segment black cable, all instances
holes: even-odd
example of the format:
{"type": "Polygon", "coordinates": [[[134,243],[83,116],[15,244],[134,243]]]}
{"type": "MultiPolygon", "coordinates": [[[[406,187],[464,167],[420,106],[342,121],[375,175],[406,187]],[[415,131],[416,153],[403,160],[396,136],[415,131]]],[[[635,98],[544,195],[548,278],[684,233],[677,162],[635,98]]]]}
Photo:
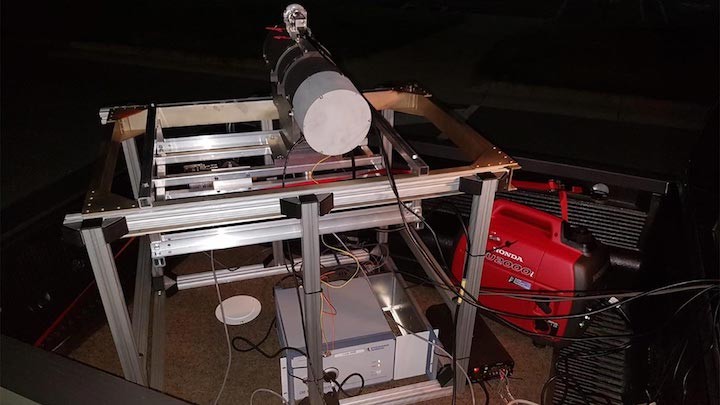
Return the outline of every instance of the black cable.
{"type": "MultiPolygon", "coordinates": [[[[657,379],[658,382],[654,400],[658,401],[662,393],[662,389],[665,385],[665,383],[670,376],[671,362],[666,361],[663,367],[662,366],[662,371],[658,374],[657,379]]],[[[683,345],[687,343],[688,339],[680,340],[672,349],[667,359],[673,358],[678,350],[683,345]]]]}
{"type": "MultiPolygon", "coordinates": [[[[648,332],[637,334],[609,336],[596,336],[577,338],[561,338],[555,337],[556,339],[569,340],[587,340],[605,338],[626,337],[631,339],[654,334],[671,324],[673,319],[681,313],[684,308],[697,298],[701,296],[710,289],[708,288],[696,294],[690,298],[677,309],[660,327],[648,332]]],[[[557,367],[560,361],[566,361],[570,358],[587,358],[599,355],[606,354],[597,352],[589,355],[563,355],[557,359],[555,364],[556,374],[550,377],[543,385],[541,392],[541,405],[545,404],[545,394],[549,385],[559,377],[566,379],[568,377],[561,376],[562,372],[557,367]]],[[[507,325],[523,333],[531,335],[535,334],[525,331],[508,322],[507,325]]],[[[581,395],[585,396],[584,392],[577,383],[572,383],[581,395]]],[[[630,341],[624,345],[613,348],[612,351],[616,351],[624,346],[629,345],[630,341]]],[[[609,401],[608,397],[602,397],[607,401],[609,401]]],[[[656,393],[656,401],[658,395],[656,393]]],[[[500,321],[507,322],[501,319],[500,321]]]]}
{"type": "MultiPolygon", "coordinates": [[[[379,147],[390,185],[394,195],[395,195],[398,206],[400,209],[401,218],[405,227],[409,230],[409,226],[407,223],[403,210],[405,210],[420,220],[432,234],[440,257],[443,265],[449,269],[449,267],[443,253],[438,237],[434,230],[426,221],[423,217],[412,210],[403,203],[400,197],[394,177],[387,152],[382,143],[383,139],[381,134],[376,128],[376,132],[379,142],[379,147]]],[[[377,111],[371,106],[373,112],[377,115],[377,111]]]]}
{"type": "Polygon", "coordinates": [[[374,228],[374,231],[384,233],[388,233],[397,232],[405,230],[405,228],[403,227],[397,227],[395,228],[384,229],[378,228],[374,228]]]}
{"type": "MultiPolygon", "coordinates": [[[[478,308],[498,315],[522,319],[537,319],[541,320],[560,319],[568,319],[582,317],[603,312],[614,308],[617,306],[646,295],[650,294],[650,292],[646,292],[639,294],[621,302],[596,310],[586,313],[571,315],[541,316],[529,316],[522,314],[518,314],[497,310],[484,306],[477,301],[477,297],[473,297],[463,286],[451,286],[446,284],[446,286],[452,290],[458,288],[465,293],[463,301],[478,308]]],[[[422,217],[403,204],[399,194],[389,162],[387,153],[382,145],[382,137],[379,131],[376,130],[379,140],[379,147],[388,176],[389,183],[394,194],[401,211],[401,217],[411,239],[415,243],[418,248],[420,248],[419,243],[414,239],[413,235],[409,230],[409,226],[404,218],[403,209],[411,213],[423,222],[428,228],[433,236],[438,250],[446,268],[449,268],[442,253],[436,233],[422,217]]],[[[419,249],[425,255],[426,255],[423,249],[419,249]]],[[[439,271],[432,266],[436,273],[439,271]]],[[[456,297],[461,296],[456,292],[456,297]]],[[[661,286],[660,290],[666,288],[661,286]]],[[[376,115],[378,113],[373,109],[376,115]]],[[[443,278],[438,274],[441,280],[443,278]]]]}
{"type": "MultiPolygon", "coordinates": [[[[569,370],[568,361],[570,360],[566,357],[564,360],[565,367],[565,371],[561,373],[566,381],[573,386],[580,395],[584,401],[588,404],[592,403],[587,395],[583,389],[581,385],[569,370]]],[[[596,395],[606,400],[609,405],[611,405],[610,399],[606,396],[597,392],[596,395]]],[[[556,364],[556,370],[560,373],[559,369],[557,368],[558,362],[556,364]]]]}
{"type": "Polygon", "coordinates": [[[542,387],[540,397],[540,405],[545,405],[546,401],[546,396],[547,390],[550,384],[554,382],[557,378],[558,377],[557,373],[546,380],[542,387]]]}
{"type": "Polygon", "coordinates": [[[287,350],[291,350],[299,353],[307,357],[306,353],[300,349],[293,347],[283,347],[279,349],[275,353],[269,354],[263,350],[260,346],[267,341],[271,333],[273,325],[276,323],[276,318],[273,318],[265,335],[257,344],[244,337],[237,336],[232,339],[232,345],[233,349],[239,352],[246,352],[257,351],[266,358],[271,359],[276,357],[282,352],[287,350]],[[236,346],[236,340],[240,340],[250,346],[250,348],[240,348],[236,346]]]}
{"type": "MultiPolygon", "coordinates": [[[[687,387],[688,379],[693,370],[704,360],[708,353],[710,353],[715,347],[715,342],[712,342],[706,350],[704,350],[701,356],[695,360],[685,373],[682,380],[682,387],[683,393],[682,398],[681,405],[684,405],[688,392],[687,387]]],[[[720,311],[720,304],[718,304],[714,312],[713,319],[713,327],[715,328],[718,323],[718,315],[720,311]]]]}
{"type": "Polygon", "coordinates": [[[303,355],[307,357],[306,353],[300,349],[293,347],[283,347],[279,348],[275,353],[269,354],[260,347],[246,338],[239,336],[232,338],[232,346],[236,351],[243,352],[247,352],[255,350],[265,357],[271,359],[276,357],[285,351],[294,351],[303,355]],[[240,340],[252,347],[249,349],[244,349],[238,348],[235,344],[235,340],[240,340]]]}
{"type": "Polygon", "coordinates": [[[454,374],[453,376],[452,405],[455,405],[457,400],[457,342],[457,330],[460,305],[459,300],[456,305],[453,320],[454,333],[453,338],[452,362],[452,369],[454,374]]]}
{"type": "Polygon", "coordinates": [[[672,380],[673,382],[676,380],[679,369],[687,349],[690,340],[686,340],[682,350],[681,351],[675,366],[674,369],[672,376],[672,380]]]}
{"type": "Polygon", "coordinates": [[[355,180],[356,178],[356,163],[354,150],[352,151],[351,152],[351,156],[352,174],[352,179],[355,180]]]}
{"type": "Polygon", "coordinates": [[[702,356],[695,360],[691,366],[687,370],[683,377],[682,382],[682,391],[683,393],[682,398],[681,405],[684,405],[687,395],[688,391],[687,390],[687,386],[688,378],[691,373],[704,359],[710,351],[712,351],[714,344],[712,344],[703,352],[702,356]]]}
{"type": "Polygon", "coordinates": [[[469,237],[469,232],[462,214],[457,206],[449,201],[444,201],[442,200],[438,202],[438,206],[448,206],[453,212],[456,218],[460,224],[462,228],[467,241],[469,242],[470,238],[469,237]]]}
{"type": "MultiPolygon", "coordinates": [[[[562,301],[581,301],[617,297],[616,293],[569,297],[554,297],[550,294],[527,294],[517,290],[486,287],[481,287],[480,291],[480,295],[496,296],[502,296],[507,298],[524,299],[532,301],[542,299],[549,302],[562,301]],[[519,291],[522,294],[514,294],[519,291]]],[[[412,277],[439,288],[455,293],[457,298],[457,290],[448,288],[445,283],[439,283],[431,279],[397,269],[396,272],[400,273],[406,276],[412,277]]],[[[687,289],[676,291],[669,289],[675,284],[663,287],[667,293],[671,293],[682,292],[688,290],[693,290],[707,287],[704,285],[700,285],[687,289]]],[[[541,293],[548,293],[553,291],[543,290],[529,290],[541,293]]],[[[651,290],[649,296],[661,295],[653,292],[657,290],[651,290]]],[[[623,303],[619,302],[611,305],[617,306],[623,303]]],[[[634,295],[640,294],[644,292],[634,292],[634,295]]],[[[575,291],[576,295],[583,291],[575,291]]]]}
{"type": "Polygon", "coordinates": [[[490,400],[489,399],[489,393],[485,384],[484,380],[480,379],[478,382],[478,383],[481,387],[484,393],[485,397],[485,405],[489,405],[490,400]]]}
{"type": "Polygon", "coordinates": [[[285,276],[284,276],[274,284],[274,288],[279,286],[280,283],[287,279],[291,277],[300,278],[301,281],[300,275],[292,273],[294,274],[289,274],[285,276]]]}
{"type": "MultiPolygon", "coordinates": [[[[249,352],[255,350],[257,346],[258,347],[262,345],[268,338],[271,333],[272,329],[272,328],[275,324],[277,319],[278,318],[274,317],[270,324],[264,337],[256,344],[252,344],[251,348],[247,349],[240,349],[236,347],[232,346],[238,351],[241,352],[249,352]]],[[[239,340],[248,341],[244,338],[243,338],[239,340]]],[[[233,338],[233,342],[234,340],[236,338],[233,338]]]]}
{"type": "Polygon", "coordinates": [[[285,188],[285,182],[288,160],[289,162],[290,155],[297,145],[301,143],[301,142],[305,140],[304,135],[303,135],[295,141],[291,146],[288,151],[285,157],[283,165],[283,169],[282,176],[281,180],[282,188],[285,188]]]}
{"type": "MultiPolygon", "coordinates": [[[[292,277],[295,281],[295,288],[298,304],[303,332],[304,341],[305,341],[307,346],[308,339],[307,336],[308,336],[307,331],[302,303],[302,300],[300,294],[300,287],[298,281],[298,277],[292,277]]],[[[290,260],[292,268],[292,274],[299,274],[295,269],[295,261],[290,246],[289,241],[285,241],[286,249],[290,256],[290,260]]],[[[305,355],[308,366],[312,368],[312,364],[309,356],[305,355]]],[[[320,396],[323,400],[324,404],[324,396],[319,383],[318,388],[320,396]]],[[[323,377],[321,376],[311,376],[317,380],[323,377]]],[[[290,272],[290,268],[287,267],[287,262],[284,262],[287,271],[290,272]]],[[[310,373],[311,368],[308,368],[308,378],[310,377],[311,371],[310,373]]]]}
{"type": "Polygon", "coordinates": [[[352,373],[345,377],[341,383],[339,383],[334,379],[332,380],[338,388],[341,393],[348,397],[356,396],[361,394],[365,386],[365,380],[360,373],[352,373]],[[348,392],[344,390],[344,386],[349,379],[355,376],[360,377],[361,384],[357,392],[353,394],[349,394],[348,392]]]}
{"type": "Polygon", "coordinates": [[[709,287],[690,298],[682,305],[660,326],[652,330],[646,332],[620,335],[583,336],[579,337],[570,337],[550,336],[546,334],[535,333],[527,331],[500,317],[495,317],[495,320],[519,332],[529,336],[534,336],[554,339],[560,341],[581,341],[602,340],[611,339],[613,340],[626,338],[633,339],[652,335],[667,327],[678,314],[689,304],[703,294],[715,287],[709,287]]]}
{"type": "MultiPolygon", "coordinates": [[[[658,378],[657,389],[655,393],[654,402],[658,402],[660,398],[665,391],[662,390],[666,382],[670,375],[669,372],[671,368],[668,367],[671,363],[666,362],[660,374],[658,374],[658,378]]],[[[682,343],[684,349],[690,340],[687,338],[680,341],[673,347],[668,358],[672,358],[682,343]]],[[[720,303],[716,307],[713,317],[713,324],[717,325],[719,310],[720,312],[720,303]]],[[[686,378],[688,373],[686,372],[685,377],[684,375],[683,380],[686,378]]],[[[708,353],[706,351],[702,358],[708,353]]],[[[716,298],[719,294],[714,294],[716,298]]]]}
{"type": "MultiPolygon", "coordinates": [[[[615,309],[616,306],[625,304],[638,299],[649,295],[656,291],[667,288],[662,286],[660,289],[650,290],[636,295],[619,302],[581,313],[577,314],[559,315],[535,316],[515,313],[499,310],[485,306],[477,302],[477,300],[471,300],[475,302],[466,301],[466,296],[463,297],[464,301],[477,308],[494,314],[517,319],[538,320],[552,320],[565,319],[582,318],[586,316],[595,315],[607,311],[615,309]]],[[[720,288],[720,286],[715,285],[705,288],[704,292],[708,291],[715,288],[720,288]]]]}

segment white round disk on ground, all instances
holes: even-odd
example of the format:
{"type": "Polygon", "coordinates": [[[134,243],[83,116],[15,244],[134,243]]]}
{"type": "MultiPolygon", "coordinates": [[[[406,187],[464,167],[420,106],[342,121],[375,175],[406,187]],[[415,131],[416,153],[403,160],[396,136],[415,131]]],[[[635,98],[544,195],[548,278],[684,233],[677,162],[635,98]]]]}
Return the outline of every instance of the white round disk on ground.
{"type": "MultiPolygon", "coordinates": [[[[226,298],[222,303],[225,314],[226,324],[231,325],[239,325],[244,324],[253,320],[258,316],[261,311],[261,303],[254,297],[242,295],[226,298]]],[[[215,315],[220,322],[223,322],[220,305],[216,306],[215,315]]]]}

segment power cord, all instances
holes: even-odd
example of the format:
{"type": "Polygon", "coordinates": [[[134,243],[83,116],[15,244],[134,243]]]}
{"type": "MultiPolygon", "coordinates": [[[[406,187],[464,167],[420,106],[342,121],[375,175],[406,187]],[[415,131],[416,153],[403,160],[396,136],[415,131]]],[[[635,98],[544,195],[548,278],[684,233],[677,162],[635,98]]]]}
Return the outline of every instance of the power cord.
{"type": "Polygon", "coordinates": [[[272,354],[265,352],[260,346],[266,342],[272,331],[272,327],[275,325],[277,318],[273,318],[264,337],[257,344],[244,337],[240,336],[233,337],[231,344],[233,349],[239,352],[247,352],[256,351],[265,357],[269,359],[275,358],[284,351],[288,350],[296,352],[307,357],[307,354],[301,349],[293,347],[282,347],[272,354]],[[241,341],[251,347],[248,348],[243,348],[236,346],[236,341],[241,341]]]}
{"type": "Polygon", "coordinates": [[[268,393],[278,398],[282,401],[283,404],[288,404],[288,403],[283,396],[278,393],[272,390],[265,388],[258,388],[251,394],[250,401],[250,405],[253,405],[254,398],[259,392],[263,392],[268,393]]]}
{"type": "Polygon", "coordinates": [[[482,389],[484,393],[485,397],[485,405],[489,405],[490,399],[489,393],[484,381],[482,379],[478,381],[478,383],[482,389]]]}
{"type": "Polygon", "coordinates": [[[287,166],[290,156],[291,152],[292,153],[296,146],[303,142],[305,139],[304,135],[303,135],[294,142],[289,149],[287,154],[285,156],[281,181],[281,188],[285,188],[285,182],[286,176],[287,166]]]}
{"type": "MultiPolygon", "coordinates": [[[[298,275],[298,273],[295,269],[295,260],[289,242],[285,240],[286,250],[290,256],[290,262],[292,267],[292,271],[288,266],[286,260],[284,264],[287,271],[291,274],[298,275]]],[[[303,309],[300,293],[300,286],[298,282],[298,277],[293,277],[295,284],[295,289],[299,308],[303,309]]],[[[304,341],[308,342],[308,337],[306,324],[304,316],[304,311],[300,310],[301,325],[302,325],[304,341]]],[[[305,354],[308,366],[308,378],[314,378],[319,380],[318,376],[311,376],[312,364],[309,356],[305,354]]],[[[323,401],[325,403],[323,390],[319,383],[318,385],[319,394],[323,401]]]]}
{"type": "Polygon", "coordinates": [[[229,334],[222,298],[216,273],[214,255],[214,251],[210,250],[210,259],[213,278],[221,313],[227,345],[228,356],[227,361],[227,365],[220,389],[213,403],[215,405],[217,405],[221,397],[227,382],[232,362],[232,346],[229,334]]]}
{"type": "Polygon", "coordinates": [[[338,383],[337,378],[332,378],[330,379],[338,388],[341,393],[347,397],[351,397],[360,395],[365,386],[365,380],[360,373],[352,373],[345,377],[342,382],[338,383]],[[360,377],[361,384],[357,392],[353,394],[349,394],[344,388],[344,386],[350,378],[355,376],[360,377]]]}
{"type": "MultiPolygon", "coordinates": [[[[454,340],[452,351],[452,367],[453,371],[457,370],[458,365],[457,364],[457,330],[459,314],[460,304],[460,300],[458,300],[456,304],[455,310],[453,318],[453,329],[454,327],[453,342],[454,340]]],[[[457,400],[457,378],[453,378],[452,405],[455,405],[457,400]]]]}

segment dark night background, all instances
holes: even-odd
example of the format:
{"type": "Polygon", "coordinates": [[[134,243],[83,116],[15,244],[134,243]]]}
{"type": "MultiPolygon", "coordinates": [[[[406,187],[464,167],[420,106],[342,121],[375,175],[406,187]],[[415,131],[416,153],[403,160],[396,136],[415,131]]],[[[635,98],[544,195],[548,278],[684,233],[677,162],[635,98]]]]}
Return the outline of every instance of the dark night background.
{"type": "MultiPolygon", "coordinates": [[[[365,2],[308,1],[313,31],[363,88],[396,81],[419,80],[447,103],[476,104],[482,97],[481,83],[496,81],[583,90],[608,94],[633,95],[711,106],[717,101],[718,81],[717,2],[711,1],[507,1],[385,1],[365,2]]],[[[8,207],[80,169],[94,160],[102,136],[96,115],[99,107],[134,102],[235,98],[268,93],[267,75],[260,57],[265,26],[276,24],[285,3],[276,1],[146,2],[2,2],[2,207],[8,207]]]]}
{"type": "MultiPolygon", "coordinates": [[[[694,200],[702,244],[717,236],[718,129],[718,2],[714,0],[424,0],[304,1],[314,36],[327,47],[360,89],[417,81],[441,101],[453,107],[480,105],[469,123],[507,152],[668,180],[709,196],[694,200]]],[[[63,242],[60,227],[64,214],[78,211],[93,165],[110,130],[101,126],[98,114],[100,107],[140,103],[225,99],[269,95],[270,87],[261,52],[267,26],[278,24],[287,1],[78,1],[68,2],[3,1],[1,5],[0,118],[2,249],[2,332],[31,343],[93,278],[81,250],[63,242]]],[[[92,319],[104,319],[96,297],[87,298],[83,311],[92,319]]],[[[87,327],[87,322],[76,319],[69,329],[87,327]]],[[[125,257],[119,267],[134,265],[133,259],[125,257]]]]}

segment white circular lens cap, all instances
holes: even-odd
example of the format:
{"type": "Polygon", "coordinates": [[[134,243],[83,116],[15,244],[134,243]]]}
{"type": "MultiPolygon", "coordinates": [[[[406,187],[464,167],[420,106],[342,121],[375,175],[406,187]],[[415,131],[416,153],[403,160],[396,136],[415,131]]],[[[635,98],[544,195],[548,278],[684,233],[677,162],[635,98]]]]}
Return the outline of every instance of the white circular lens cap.
{"type": "MultiPolygon", "coordinates": [[[[225,314],[225,323],[229,325],[239,325],[244,324],[253,320],[258,316],[261,311],[261,303],[254,297],[242,295],[226,298],[222,303],[225,314]]],[[[215,315],[220,322],[223,322],[220,305],[216,306],[215,315]]]]}

